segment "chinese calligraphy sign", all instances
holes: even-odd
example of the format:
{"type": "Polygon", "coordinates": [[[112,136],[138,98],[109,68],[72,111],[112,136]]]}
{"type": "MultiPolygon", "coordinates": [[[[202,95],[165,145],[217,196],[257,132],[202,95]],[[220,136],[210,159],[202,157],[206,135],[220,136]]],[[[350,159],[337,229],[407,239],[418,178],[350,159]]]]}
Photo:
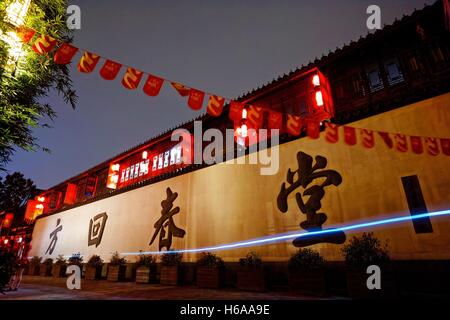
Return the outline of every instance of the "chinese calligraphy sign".
{"type": "Polygon", "coordinates": [[[96,216],[90,220],[89,229],[88,242],[88,246],[90,246],[94,245],[97,247],[99,246],[101,242],[108,217],[106,213],[107,212],[96,215],[96,216]]]}
{"type": "Polygon", "coordinates": [[[168,250],[170,250],[172,243],[172,237],[174,236],[179,238],[183,238],[186,232],[182,229],[177,227],[172,217],[180,212],[180,208],[178,207],[173,208],[173,203],[176,199],[178,197],[178,193],[173,193],[171,189],[167,188],[166,192],[167,198],[161,202],[162,209],[161,212],[161,218],[154,224],[155,232],[149,244],[150,246],[155,240],[157,235],[159,234],[159,250],[161,251],[164,247],[168,250]]]}
{"type": "MultiPolygon", "coordinates": [[[[280,211],[284,213],[288,211],[288,198],[290,194],[297,190],[295,197],[298,207],[302,213],[306,215],[306,220],[300,223],[300,227],[309,232],[320,231],[328,216],[322,212],[318,212],[321,208],[321,201],[325,195],[325,188],[332,185],[339,186],[342,182],[342,177],[336,170],[326,170],[327,164],[327,158],[320,156],[316,156],[314,166],[312,157],[300,151],[297,155],[298,170],[294,171],[288,170],[286,182],[283,182],[282,186],[277,198],[277,205],[280,211]]],[[[295,247],[304,247],[319,243],[328,243],[341,244],[345,242],[345,233],[337,230],[321,234],[301,236],[292,241],[295,247]]]]}
{"type": "Polygon", "coordinates": [[[62,231],[63,227],[64,226],[60,225],[61,221],[62,220],[58,218],[57,221],[56,229],[52,232],[51,232],[49,237],[51,240],[50,244],[45,253],[46,254],[52,255],[53,252],[56,246],[58,239],[57,235],[58,233],[58,232],[62,231]]]}

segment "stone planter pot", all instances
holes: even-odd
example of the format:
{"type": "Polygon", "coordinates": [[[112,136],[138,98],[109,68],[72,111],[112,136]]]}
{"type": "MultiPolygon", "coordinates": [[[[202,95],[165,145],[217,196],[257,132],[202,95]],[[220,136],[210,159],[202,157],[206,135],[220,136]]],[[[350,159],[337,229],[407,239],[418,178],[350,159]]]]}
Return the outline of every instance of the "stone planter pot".
{"type": "Polygon", "coordinates": [[[155,268],[149,267],[141,267],[143,266],[136,268],[136,283],[147,283],[154,282],[156,279],[156,273],[155,268]]]}
{"type": "Polygon", "coordinates": [[[107,277],[107,281],[116,282],[125,280],[126,269],[126,265],[109,265],[108,268],[107,277]]]}
{"type": "Polygon", "coordinates": [[[173,285],[175,286],[179,284],[180,280],[180,267],[178,266],[161,266],[160,283],[160,284],[167,285],[173,285]]]}
{"type": "Polygon", "coordinates": [[[263,267],[241,267],[237,272],[237,289],[245,291],[249,291],[260,292],[266,291],[266,286],[265,273],[263,267]]]}
{"type": "Polygon", "coordinates": [[[197,267],[197,286],[200,288],[218,288],[223,287],[224,281],[224,268],[216,267],[197,267]]]}
{"type": "Polygon", "coordinates": [[[290,270],[288,275],[289,279],[289,287],[291,291],[317,296],[325,296],[327,293],[325,273],[325,269],[318,269],[316,270],[290,270]]]}
{"type": "Polygon", "coordinates": [[[64,277],[66,276],[66,272],[67,266],[64,264],[54,264],[52,268],[52,276],[55,278],[59,278],[64,277]]]}
{"type": "Polygon", "coordinates": [[[88,280],[96,280],[101,279],[102,270],[102,266],[86,266],[85,279],[88,280]]]}
{"type": "Polygon", "coordinates": [[[398,297],[398,289],[397,284],[395,280],[395,273],[391,268],[387,267],[381,267],[381,290],[373,289],[369,289],[367,285],[367,281],[371,274],[367,274],[365,270],[349,270],[346,275],[347,288],[349,296],[353,299],[378,299],[389,298],[389,299],[398,297]]]}
{"type": "Polygon", "coordinates": [[[40,264],[30,264],[29,267],[29,275],[34,276],[39,276],[40,274],[40,264]]]}
{"type": "Polygon", "coordinates": [[[51,273],[52,271],[52,265],[46,264],[41,264],[40,267],[39,271],[39,275],[44,277],[48,277],[52,275],[51,273]]]}

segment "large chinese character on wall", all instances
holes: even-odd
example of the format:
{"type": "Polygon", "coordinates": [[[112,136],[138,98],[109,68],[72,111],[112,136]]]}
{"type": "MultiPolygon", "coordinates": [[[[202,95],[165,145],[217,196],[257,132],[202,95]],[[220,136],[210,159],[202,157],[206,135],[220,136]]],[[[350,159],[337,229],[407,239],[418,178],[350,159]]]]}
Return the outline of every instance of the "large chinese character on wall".
{"type": "Polygon", "coordinates": [[[327,158],[317,155],[313,166],[313,158],[307,154],[302,152],[298,152],[297,157],[298,169],[294,171],[289,169],[287,175],[286,182],[283,182],[277,198],[277,205],[280,211],[284,213],[288,212],[288,197],[296,190],[295,197],[297,205],[301,212],[306,215],[306,220],[300,223],[300,227],[309,232],[316,232],[309,235],[300,236],[293,241],[294,246],[299,247],[304,247],[319,243],[328,243],[341,244],[345,242],[346,237],[344,231],[330,229],[323,233],[317,231],[322,231],[322,225],[327,221],[327,215],[322,212],[318,212],[321,208],[321,201],[325,195],[325,188],[332,185],[337,186],[342,183],[342,177],[336,170],[326,170],[327,164],[327,158]]]}

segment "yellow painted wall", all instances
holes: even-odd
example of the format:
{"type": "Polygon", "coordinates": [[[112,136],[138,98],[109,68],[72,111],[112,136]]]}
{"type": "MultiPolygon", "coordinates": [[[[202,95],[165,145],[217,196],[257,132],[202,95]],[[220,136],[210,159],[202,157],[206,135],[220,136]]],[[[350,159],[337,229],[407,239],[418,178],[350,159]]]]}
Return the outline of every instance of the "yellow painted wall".
{"type": "MultiPolygon", "coordinates": [[[[149,241],[154,231],[153,224],[159,219],[161,209],[160,202],[165,199],[167,186],[179,194],[174,204],[182,209],[174,218],[177,225],[187,231],[184,239],[174,238],[172,249],[184,249],[202,247],[239,241],[291,231],[300,231],[299,223],[306,218],[298,209],[292,193],[287,213],[281,213],[276,206],[276,198],[289,168],[297,170],[296,155],[299,150],[312,156],[321,155],[328,159],[328,168],[336,170],[343,176],[343,183],[337,187],[327,187],[321,210],[329,216],[323,228],[338,224],[345,224],[392,216],[410,216],[400,177],[418,174],[428,211],[450,209],[450,156],[441,155],[433,157],[426,154],[418,155],[411,152],[401,153],[388,149],[378,136],[375,148],[367,150],[359,143],[351,147],[344,144],[342,131],[341,140],[336,144],[330,144],[325,141],[323,132],[319,140],[304,138],[280,146],[280,171],[274,176],[261,176],[259,165],[217,165],[121,194],[38,220],[34,229],[31,255],[43,256],[50,242],[49,234],[55,227],[57,218],[61,219],[63,229],[58,235],[59,239],[52,257],[80,252],[86,259],[93,254],[100,254],[107,262],[113,251],[124,252],[157,251],[157,243],[149,246],[149,241]],[[87,246],[89,220],[96,215],[107,211],[108,219],[101,246],[87,246]]],[[[450,93],[441,96],[352,123],[351,126],[415,135],[437,137],[450,137],[450,93]]],[[[412,222],[380,227],[373,229],[376,236],[384,241],[389,241],[389,249],[393,259],[450,259],[450,216],[431,218],[434,232],[429,234],[415,234],[412,222]]],[[[250,251],[256,251],[267,261],[284,261],[297,249],[287,242],[256,247],[222,251],[218,254],[227,261],[236,261],[250,251]]],[[[312,248],[319,250],[328,260],[342,260],[341,245],[319,244],[312,248]]],[[[195,261],[196,254],[185,255],[186,260],[195,261]]],[[[357,233],[347,233],[347,238],[357,233]]]]}

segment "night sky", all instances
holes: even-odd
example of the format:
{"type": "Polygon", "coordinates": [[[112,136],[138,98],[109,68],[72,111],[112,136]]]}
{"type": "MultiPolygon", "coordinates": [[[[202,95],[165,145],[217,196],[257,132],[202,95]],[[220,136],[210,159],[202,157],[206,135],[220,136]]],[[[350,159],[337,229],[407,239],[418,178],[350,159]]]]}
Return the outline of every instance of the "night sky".
{"type": "MultiPolygon", "coordinates": [[[[224,0],[193,1],[107,0],[69,1],[82,9],[82,29],[75,32],[74,44],[138,69],[176,80],[189,86],[229,97],[236,97],[312,60],[316,57],[367,34],[365,9],[371,4],[378,4],[382,10],[382,23],[389,24],[397,17],[412,13],[414,8],[421,9],[425,4],[432,4],[435,0],[355,0],[351,1],[319,0],[304,1],[224,0]]],[[[76,63],[71,65],[72,77],[79,99],[77,107],[74,111],[55,94],[44,100],[53,105],[58,114],[52,129],[39,129],[35,131],[41,145],[51,149],[52,153],[18,151],[7,168],[10,172],[21,171],[41,188],[48,188],[158,134],[200,114],[189,109],[185,101],[166,83],[158,97],[148,97],[141,90],[129,91],[122,87],[119,76],[113,83],[104,80],[97,74],[104,61],[100,61],[95,72],[87,75],[76,72],[76,63]]]]}

